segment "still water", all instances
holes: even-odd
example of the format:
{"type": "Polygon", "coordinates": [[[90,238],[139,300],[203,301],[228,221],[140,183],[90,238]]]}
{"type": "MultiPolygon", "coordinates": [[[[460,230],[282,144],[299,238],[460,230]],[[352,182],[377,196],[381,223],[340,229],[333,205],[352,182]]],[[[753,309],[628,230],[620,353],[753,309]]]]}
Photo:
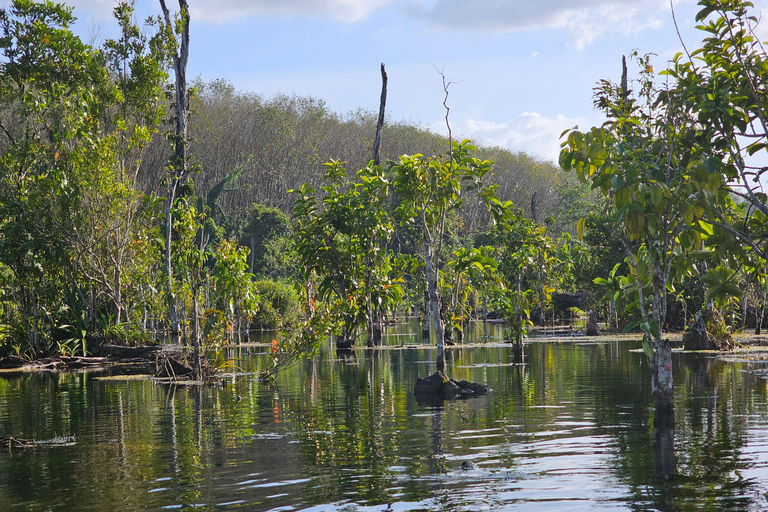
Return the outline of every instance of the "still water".
{"type": "MultiPolygon", "coordinates": [[[[591,343],[544,341],[527,343],[524,364],[515,364],[511,348],[497,341],[449,350],[447,368],[450,376],[488,384],[494,390],[487,396],[435,405],[419,403],[411,392],[416,379],[434,372],[434,352],[407,332],[390,332],[385,349],[358,349],[351,359],[336,359],[330,348],[279,375],[273,384],[258,383],[251,374],[226,377],[227,386],[193,387],[158,385],[146,379],[108,378],[112,372],[101,372],[0,376],[0,436],[49,441],[27,449],[0,448],[0,511],[53,511],[218,510],[343,512],[424,511],[764,510],[768,509],[768,408],[763,363],[731,362],[700,354],[675,354],[676,429],[663,428],[651,409],[648,369],[635,341],[614,339],[591,343]],[[461,469],[464,461],[472,461],[473,468],[461,469]]],[[[263,365],[267,346],[233,348],[231,355],[243,372],[256,371],[263,365]]]]}

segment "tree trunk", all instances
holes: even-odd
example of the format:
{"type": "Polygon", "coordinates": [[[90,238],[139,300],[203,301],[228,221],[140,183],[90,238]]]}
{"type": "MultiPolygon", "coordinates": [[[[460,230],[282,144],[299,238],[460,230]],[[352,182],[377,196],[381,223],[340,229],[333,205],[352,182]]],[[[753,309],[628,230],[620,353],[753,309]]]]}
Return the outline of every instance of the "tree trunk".
{"type": "Polygon", "coordinates": [[[744,294],[742,298],[741,326],[743,329],[746,325],[748,309],[748,301],[750,284],[750,280],[748,277],[745,282],[744,294]]]}
{"type": "Polygon", "coordinates": [[[652,394],[653,398],[654,408],[658,410],[669,410],[674,409],[674,396],[673,385],[672,362],[671,356],[672,350],[668,340],[658,338],[655,342],[655,350],[651,362],[652,394]]]}
{"type": "MultiPolygon", "coordinates": [[[[190,20],[187,0],[179,0],[180,15],[182,19],[181,36],[178,49],[174,49],[173,60],[176,87],[175,94],[175,127],[173,164],[174,174],[170,184],[168,202],[166,212],[166,234],[165,247],[166,251],[167,297],[172,336],[177,342],[180,331],[179,320],[173,290],[173,279],[171,258],[172,212],[178,185],[186,178],[187,170],[186,164],[187,124],[189,109],[187,94],[186,69],[188,60],[189,44],[189,24],[190,20]]],[[[159,0],[163,13],[167,30],[174,34],[174,27],[165,0],[159,0]]]]}
{"type": "Polygon", "coordinates": [[[176,306],[175,296],[173,290],[173,271],[171,259],[172,227],[172,206],[175,194],[175,186],[172,186],[169,196],[166,211],[165,253],[166,288],[167,300],[172,339],[173,343],[179,343],[180,325],[178,313],[176,306]]]}
{"type": "Polygon", "coordinates": [[[598,316],[597,311],[591,309],[588,313],[588,317],[586,325],[586,336],[596,336],[599,334],[598,327],[598,316]]]}
{"type": "Polygon", "coordinates": [[[345,319],[340,336],[337,336],[336,345],[337,350],[349,350],[353,347],[355,340],[354,336],[357,325],[353,318],[348,316],[345,319]]]}
{"type": "Polygon", "coordinates": [[[387,84],[388,78],[385,69],[384,63],[381,64],[382,87],[380,101],[380,106],[375,139],[373,147],[373,158],[372,158],[374,165],[379,165],[379,153],[381,141],[381,136],[384,122],[387,91],[387,84]]]}
{"type": "Polygon", "coordinates": [[[760,336],[763,320],[765,307],[766,297],[766,291],[765,286],[761,284],[759,295],[759,298],[756,304],[756,317],[755,334],[760,336]]]}
{"type": "Polygon", "coordinates": [[[427,286],[427,290],[429,298],[429,312],[431,317],[430,330],[435,334],[437,347],[437,363],[438,371],[444,371],[444,333],[440,316],[440,302],[437,287],[438,271],[434,266],[432,240],[425,240],[425,255],[427,286]]]}
{"type": "Polygon", "coordinates": [[[692,323],[683,335],[684,350],[732,350],[735,346],[732,338],[719,312],[710,305],[705,305],[696,315],[692,323]]]}
{"type": "Polygon", "coordinates": [[[193,353],[193,362],[194,376],[195,380],[202,380],[202,372],[200,352],[200,328],[198,310],[198,290],[194,288],[192,289],[193,301],[193,331],[192,335],[193,353]]]}
{"type": "Polygon", "coordinates": [[[383,319],[382,310],[380,306],[375,306],[373,309],[373,313],[374,319],[372,323],[372,330],[373,346],[381,346],[382,342],[383,324],[383,319]]]}

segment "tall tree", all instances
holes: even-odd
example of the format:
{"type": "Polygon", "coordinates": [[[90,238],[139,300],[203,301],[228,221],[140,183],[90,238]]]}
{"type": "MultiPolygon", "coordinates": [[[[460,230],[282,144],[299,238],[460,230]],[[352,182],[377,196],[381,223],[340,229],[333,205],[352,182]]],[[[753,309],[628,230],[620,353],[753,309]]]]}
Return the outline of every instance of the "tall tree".
{"type": "Polygon", "coordinates": [[[175,132],[171,137],[174,147],[174,153],[169,166],[170,171],[166,210],[165,251],[165,269],[167,277],[167,297],[172,334],[176,339],[180,333],[180,327],[177,307],[174,295],[172,257],[173,209],[179,187],[188,177],[187,148],[187,131],[189,111],[189,100],[187,86],[186,71],[189,53],[189,34],[190,18],[188,5],[186,0],[179,0],[179,11],[173,20],[164,0],[159,0],[163,12],[166,33],[174,42],[174,47],[172,51],[172,58],[175,77],[175,114],[174,118],[175,132]]]}
{"type": "Polygon", "coordinates": [[[399,295],[399,285],[391,282],[389,259],[386,244],[393,230],[390,214],[385,208],[389,195],[390,184],[380,166],[371,165],[357,172],[355,180],[349,179],[341,162],[331,162],[326,165],[326,185],[321,188],[325,194],[321,205],[317,202],[315,190],[306,184],[293,192],[297,195],[294,211],[296,249],[301,263],[308,289],[317,279],[317,294],[321,301],[333,305],[332,309],[340,324],[336,345],[338,349],[350,349],[358,336],[358,327],[364,322],[368,325],[375,321],[371,313],[372,303],[383,304],[388,296],[399,295]]]}
{"type": "Polygon", "coordinates": [[[431,330],[436,338],[438,366],[441,371],[444,365],[444,330],[440,313],[441,303],[438,287],[440,277],[441,259],[446,230],[446,217],[452,211],[459,208],[463,201],[463,192],[480,188],[483,176],[490,170],[491,162],[470,156],[470,151],[477,149],[466,139],[460,143],[452,143],[451,150],[446,157],[440,155],[427,157],[421,154],[402,156],[393,170],[395,174],[394,187],[400,202],[397,212],[403,223],[414,223],[421,233],[429,304],[428,316],[431,330]]]}
{"type": "Polygon", "coordinates": [[[669,291],[680,270],[690,264],[689,252],[701,249],[703,238],[712,233],[711,226],[702,220],[708,211],[727,200],[722,175],[716,172],[714,162],[699,150],[695,142],[699,128],[691,112],[692,106],[666,88],[657,86],[648,56],[638,58],[641,70],[636,93],[629,93],[625,80],[620,86],[603,79],[596,89],[595,104],[609,117],[606,123],[587,132],[569,130],[559,161],[566,171],[574,170],[580,179],[613,199],[614,219],[624,234],[625,253],[631,270],[630,283],[636,295],[644,338],[643,344],[651,366],[653,402],[657,409],[672,409],[674,405],[671,346],[663,331],[667,313],[669,291]]]}
{"type": "Polygon", "coordinates": [[[765,262],[768,258],[765,246],[768,235],[768,197],[763,190],[762,179],[768,170],[764,160],[768,150],[768,98],[765,93],[768,86],[768,56],[756,30],[758,19],[752,11],[753,3],[741,0],[700,0],[696,20],[704,34],[703,45],[691,52],[686,51],[676,55],[670,68],[665,72],[675,80],[675,93],[691,106],[691,114],[698,122],[699,132],[695,142],[707,159],[710,171],[723,176],[736,203],[727,201],[708,218],[719,231],[719,252],[729,245],[737,252],[749,251],[753,255],[736,254],[746,269],[758,278],[766,273],[765,262]]]}
{"type": "Polygon", "coordinates": [[[33,355],[39,355],[51,349],[56,312],[60,310],[65,290],[73,288],[76,277],[72,263],[75,257],[71,239],[80,229],[81,207],[92,195],[102,193],[89,184],[114,167],[114,139],[105,135],[102,122],[118,98],[100,54],[83,42],[69,30],[74,20],[71,8],[58,4],[17,0],[7,9],[0,9],[0,52],[4,60],[0,70],[0,106],[4,115],[1,125],[4,149],[0,158],[0,261],[12,270],[15,300],[18,316],[15,320],[25,333],[33,355]]]}

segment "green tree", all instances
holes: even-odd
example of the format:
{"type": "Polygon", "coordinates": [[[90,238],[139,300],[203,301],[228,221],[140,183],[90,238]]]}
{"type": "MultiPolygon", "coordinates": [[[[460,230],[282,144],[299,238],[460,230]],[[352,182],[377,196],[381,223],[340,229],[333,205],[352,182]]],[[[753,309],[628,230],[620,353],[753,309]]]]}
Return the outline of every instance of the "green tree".
{"type": "Polygon", "coordinates": [[[337,348],[347,349],[352,347],[358,335],[357,331],[361,324],[371,325],[377,319],[373,304],[380,305],[389,297],[396,297],[401,294],[399,285],[391,280],[386,244],[393,230],[385,205],[389,195],[389,183],[380,166],[370,165],[356,173],[356,180],[351,180],[340,162],[334,161],[326,164],[323,204],[318,204],[315,190],[307,184],[292,192],[296,195],[293,218],[296,249],[304,274],[308,297],[313,297],[312,288],[316,285],[317,296],[321,302],[334,304],[330,311],[339,319],[340,327],[336,343],[337,348]]]}
{"type": "MultiPolygon", "coordinates": [[[[698,132],[695,142],[707,159],[710,171],[722,176],[735,203],[726,201],[707,217],[717,231],[717,238],[709,244],[718,251],[721,262],[723,247],[735,248],[737,258],[749,273],[758,277],[766,272],[763,263],[768,257],[765,250],[765,241],[768,237],[768,198],[762,189],[761,178],[768,168],[761,161],[768,150],[768,101],[764,92],[768,82],[768,58],[755,29],[758,22],[751,2],[736,0],[700,0],[696,20],[704,34],[703,45],[691,52],[679,53],[666,73],[675,80],[674,93],[691,106],[691,116],[698,121],[698,132]],[[755,254],[747,258],[742,254],[745,250],[755,254]]],[[[712,276],[721,276],[708,285],[716,291],[726,291],[733,281],[733,273],[716,272],[712,276]]]]}
{"type": "Polygon", "coordinates": [[[531,313],[534,309],[545,310],[550,302],[558,261],[556,257],[557,246],[546,233],[546,229],[533,220],[523,217],[520,212],[514,212],[511,205],[506,205],[509,212],[502,223],[497,224],[492,236],[493,243],[498,249],[498,270],[501,278],[495,296],[495,304],[505,315],[512,329],[513,341],[520,347],[528,327],[532,326],[531,313]]]}
{"type": "Polygon", "coordinates": [[[246,223],[239,234],[240,245],[250,248],[249,260],[250,272],[256,275],[262,275],[269,270],[269,264],[268,257],[273,245],[291,233],[290,219],[279,209],[261,204],[252,204],[249,210],[246,223]]]}
{"type": "Polygon", "coordinates": [[[169,172],[167,177],[168,187],[166,211],[165,250],[165,268],[167,280],[166,287],[170,325],[173,337],[178,338],[180,330],[175,298],[173,294],[172,242],[174,205],[180,188],[189,176],[189,168],[187,158],[189,102],[186,74],[189,52],[189,32],[190,18],[187,0],[179,0],[179,11],[173,20],[164,0],[160,0],[164,18],[163,28],[167,38],[173,44],[171,54],[175,78],[174,99],[174,131],[169,137],[174,147],[174,152],[168,167],[169,172]]]}
{"type": "Polygon", "coordinates": [[[112,84],[100,53],[86,45],[70,31],[74,19],[70,8],[57,4],[17,0],[7,9],[0,10],[0,53],[3,59],[0,75],[0,104],[6,115],[0,127],[7,140],[0,162],[0,259],[13,273],[13,286],[18,305],[16,317],[10,320],[23,328],[33,355],[41,355],[52,347],[57,313],[66,290],[77,288],[77,273],[72,264],[77,255],[73,245],[85,228],[83,207],[104,191],[91,184],[115,167],[115,139],[105,134],[103,121],[109,114],[109,108],[120,100],[118,91],[112,84]]]}
{"type": "Polygon", "coordinates": [[[441,301],[438,290],[443,247],[445,242],[446,220],[449,213],[462,205],[464,192],[480,189],[483,177],[490,169],[492,162],[471,157],[470,152],[476,148],[466,139],[460,143],[452,143],[450,152],[447,156],[436,155],[427,157],[421,154],[401,156],[397,165],[392,169],[395,175],[394,186],[400,203],[396,211],[402,223],[414,223],[421,233],[429,305],[428,312],[430,330],[436,338],[438,354],[438,367],[442,369],[444,362],[444,329],[440,313],[441,301]]]}
{"type": "Polygon", "coordinates": [[[703,220],[706,213],[726,200],[722,175],[716,171],[716,163],[700,151],[695,143],[698,131],[691,109],[692,105],[670,90],[656,86],[648,57],[640,57],[641,72],[636,94],[630,94],[626,77],[617,85],[603,79],[597,88],[595,103],[609,118],[604,125],[586,132],[569,130],[559,161],[566,171],[575,171],[578,177],[613,199],[615,221],[625,237],[625,251],[631,274],[630,283],[637,295],[636,303],[641,319],[640,325],[644,333],[644,348],[650,360],[654,406],[660,409],[673,409],[671,346],[663,331],[668,308],[669,286],[676,278],[679,269],[687,266],[688,251],[699,250],[710,229],[703,220]]]}

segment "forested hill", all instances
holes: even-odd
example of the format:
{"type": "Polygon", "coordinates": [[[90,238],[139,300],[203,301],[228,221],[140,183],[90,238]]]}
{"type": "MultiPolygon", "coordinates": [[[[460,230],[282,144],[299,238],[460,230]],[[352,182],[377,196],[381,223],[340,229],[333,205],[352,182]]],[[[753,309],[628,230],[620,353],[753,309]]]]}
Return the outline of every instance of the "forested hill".
{"type": "MultiPolygon", "coordinates": [[[[193,178],[197,195],[204,198],[212,188],[234,173],[219,197],[219,203],[230,220],[241,220],[251,204],[258,203],[276,207],[290,215],[294,197],[286,192],[307,183],[319,190],[322,180],[324,163],[333,159],[345,162],[350,174],[365,166],[371,158],[376,126],[376,112],[363,109],[343,115],[329,110],[321,98],[281,95],[270,98],[238,90],[224,79],[207,82],[196,81],[189,126],[191,139],[189,153],[197,163],[199,171],[193,178]]],[[[503,200],[510,200],[528,216],[542,222],[548,217],[556,218],[561,229],[574,230],[574,219],[566,213],[571,204],[564,197],[575,184],[574,176],[560,172],[555,163],[546,161],[521,151],[515,152],[499,147],[480,146],[475,156],[495,162],[488,182],[499,184],[498,195],[503,200]],[[531,211],[532,199],[535,204],[533,216],[531,211]]],[[[447,138],[411,122],[393,122],[388,119],[385,124],[381,148],[381,161],[396,160],[400,155],[445,153],[449,147],[447,138]]],[[[164,196],[163,171],[172,148],[159,136],[143,160],[138,181],[142,191],[164,196]]]]}

